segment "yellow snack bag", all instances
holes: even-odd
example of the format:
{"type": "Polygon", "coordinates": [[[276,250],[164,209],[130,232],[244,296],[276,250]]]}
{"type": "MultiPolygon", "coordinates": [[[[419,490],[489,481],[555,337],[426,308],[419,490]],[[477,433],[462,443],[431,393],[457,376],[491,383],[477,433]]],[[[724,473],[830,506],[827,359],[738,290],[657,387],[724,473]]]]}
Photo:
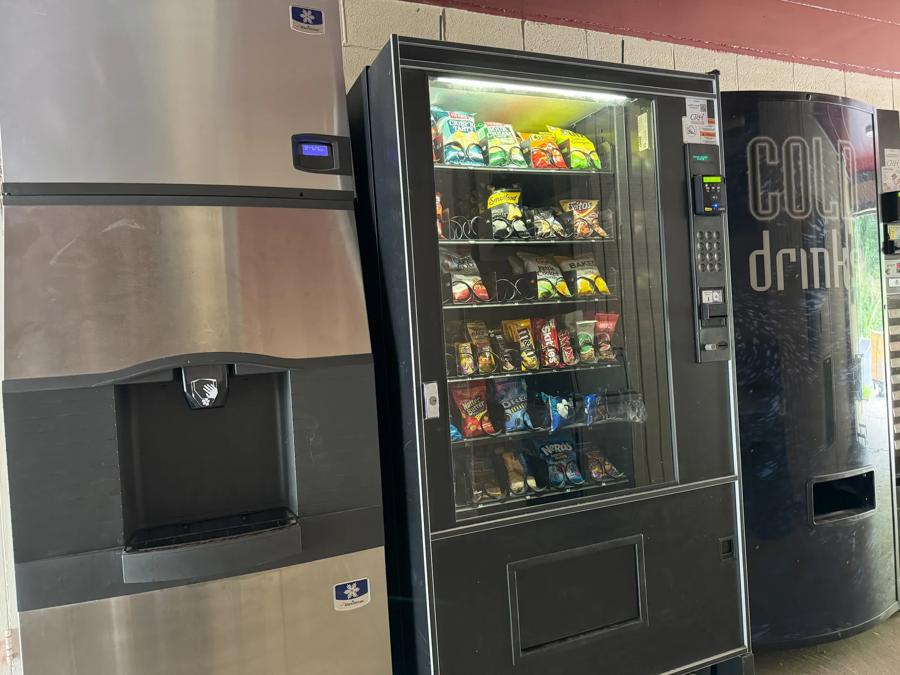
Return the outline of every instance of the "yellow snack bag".
{"type": "Polygon", "coordinates": [[[553,134],[557,144],[567,164],[570,169],[589,170],[593,169],[598,170],[602,168],[599,156],[592,141],[584,135],[574,131],[548,125],[548,130],[553,134]]]}

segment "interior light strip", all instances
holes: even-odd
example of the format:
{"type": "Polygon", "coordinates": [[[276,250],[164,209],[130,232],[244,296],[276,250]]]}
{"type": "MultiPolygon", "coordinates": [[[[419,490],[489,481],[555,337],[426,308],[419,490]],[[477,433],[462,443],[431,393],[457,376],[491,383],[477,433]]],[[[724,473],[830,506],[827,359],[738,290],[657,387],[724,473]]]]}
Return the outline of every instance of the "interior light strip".
{"type": "Polygon", "coordinates": [[[576,98],[597,101],[625,101],[628,97],[623,95],[580,89],[574,89],[566,87],[552,87],[520,83],[509,81],[493,81],[456,77],[439,76],[435,78],[435,82],[448,85],[480,90],[500,91],[510,93],[524,93],[539,94],[557,97],[576,98]]]}

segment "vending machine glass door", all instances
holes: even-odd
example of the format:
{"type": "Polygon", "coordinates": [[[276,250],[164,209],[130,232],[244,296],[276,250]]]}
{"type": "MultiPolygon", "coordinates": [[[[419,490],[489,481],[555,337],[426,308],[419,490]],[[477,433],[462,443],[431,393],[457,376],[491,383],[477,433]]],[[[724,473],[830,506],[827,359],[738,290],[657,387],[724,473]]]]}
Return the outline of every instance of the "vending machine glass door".
{"type": "MultiPolygon", "coordinates": [[[[456,521],[580,500],[590,500],[676,481],[666,323],[666,303],[658,199],[654,104],[651,100],[595,89],[540,85],[517,79],[485,79],[432,75],[428,81],[435,195],[434,251],[439,258],[443,344],[427,346],[445,352],[447,400],[447,456],[430,461],[447,462],[456,521]]],[[[710,241],[710,257],[722,255],[719,242],[710,241]]]]}

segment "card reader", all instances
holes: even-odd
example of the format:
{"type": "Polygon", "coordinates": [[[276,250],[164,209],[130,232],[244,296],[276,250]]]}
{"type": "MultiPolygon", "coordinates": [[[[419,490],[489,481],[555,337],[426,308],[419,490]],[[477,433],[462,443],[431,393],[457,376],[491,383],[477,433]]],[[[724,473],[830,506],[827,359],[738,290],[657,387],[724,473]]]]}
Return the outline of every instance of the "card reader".
{"type": "Polygon", "coordinates": [[[726,195],[724,177],[720,175],[695,175],[692,177],[693,187],[694,214],[704,216],[715,216],[726,211],[726,195]]]}

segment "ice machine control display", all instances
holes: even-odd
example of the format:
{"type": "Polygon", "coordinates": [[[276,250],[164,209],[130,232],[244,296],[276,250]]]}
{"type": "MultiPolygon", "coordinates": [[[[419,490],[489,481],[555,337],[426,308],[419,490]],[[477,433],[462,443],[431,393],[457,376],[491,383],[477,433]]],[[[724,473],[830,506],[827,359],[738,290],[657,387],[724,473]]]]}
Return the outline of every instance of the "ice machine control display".
{"type": "Polygon", "coordinates": [[[332,149],[330,144],[314,143],[300,143],[300,153],[305,156],[310,157],[330,157],[332,154],[332,149]]]}
{"type": "Polygon", "coordinates": [[[291,137],[292,144],[293,166],[300,171],[319,173],[327,173],[347,175],[351,175],[351,156],[349,139],[345,137],[316,134],[296,134],[291,137]]]}
{"type": "Polygon", "coordinates": [[[726,198],[724,177],[720,175],[693,175],[694,211],[695,215],[713,216],[726,211],[726,198]]]}

